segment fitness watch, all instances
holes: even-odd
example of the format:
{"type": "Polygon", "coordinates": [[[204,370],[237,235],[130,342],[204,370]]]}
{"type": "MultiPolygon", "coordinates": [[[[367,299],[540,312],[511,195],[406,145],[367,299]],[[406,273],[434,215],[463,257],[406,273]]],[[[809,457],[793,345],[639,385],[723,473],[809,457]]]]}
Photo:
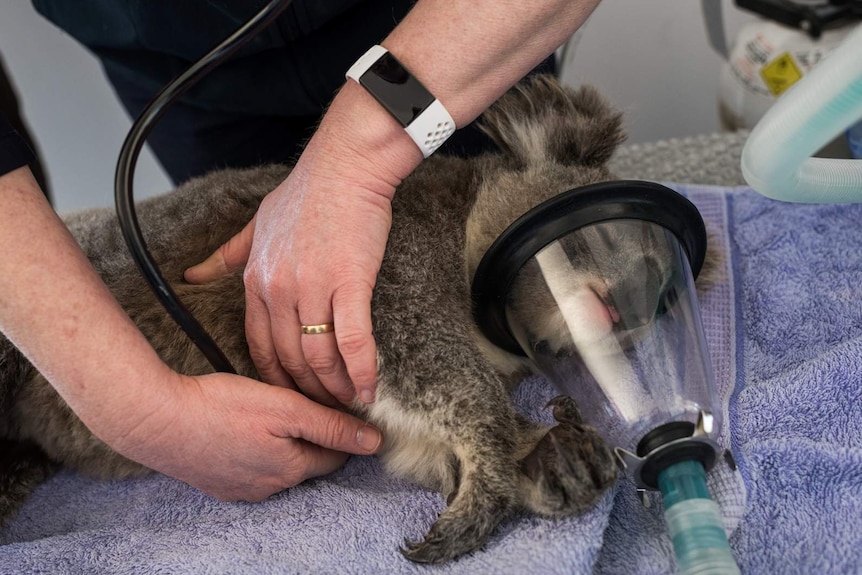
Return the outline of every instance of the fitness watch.
{"type": "Polygon", "coordinates": [[[362,86],[402,125],[426,158],[439,148],[454,132],[456,128],[454,121],[443,105],[384,47],[375,45],[354,63],[347,72],[346,77],[354,80],[362,86]]]}

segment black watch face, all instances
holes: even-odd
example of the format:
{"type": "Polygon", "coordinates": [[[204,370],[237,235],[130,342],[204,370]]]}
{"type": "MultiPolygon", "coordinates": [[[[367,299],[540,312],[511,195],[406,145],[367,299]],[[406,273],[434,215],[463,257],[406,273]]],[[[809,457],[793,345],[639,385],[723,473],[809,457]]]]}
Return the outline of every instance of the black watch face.
{"type": "Polygon", "coordinates": [[[405,128],[417,117],[434,101],[434,97],[392,54],[387,52],[376,61],[358,80],[405,128]]]}

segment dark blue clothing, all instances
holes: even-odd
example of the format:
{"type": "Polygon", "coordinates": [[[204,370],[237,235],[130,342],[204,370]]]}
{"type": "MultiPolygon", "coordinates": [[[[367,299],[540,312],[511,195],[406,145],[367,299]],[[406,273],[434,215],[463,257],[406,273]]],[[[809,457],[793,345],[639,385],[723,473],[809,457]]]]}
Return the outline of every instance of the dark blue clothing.
{"type": "MultiPolygon", "coordinates": [[[[175,183],[220,167],[246,167],[265,163],[295,160],[343,80],[348,67],[371,46],[383,40],[411,8],[415,0],[295,0],[276,21],[228,61],[217,68],[171,107],[147,141],[175,183]]],[[[87,47],[101,60],[104,70],[129,114],[135,118],[154,95],[166,84],[238,28],[266,4],[267,0],[33,0],[36,9],[87,47]]],[[[475,128],[457,131],[441,151],[469,156],[490,146],[490,141],[475,128]]],[[[550,59],[543,69],[554,68],[550,59]]]]}
{"type": "Polygon", "coordinates": [[[11,125],[0,109],[0,175],[6,174],[16,169],[29,164],[35,160],[34,154],[21,136],[11,125]]]}

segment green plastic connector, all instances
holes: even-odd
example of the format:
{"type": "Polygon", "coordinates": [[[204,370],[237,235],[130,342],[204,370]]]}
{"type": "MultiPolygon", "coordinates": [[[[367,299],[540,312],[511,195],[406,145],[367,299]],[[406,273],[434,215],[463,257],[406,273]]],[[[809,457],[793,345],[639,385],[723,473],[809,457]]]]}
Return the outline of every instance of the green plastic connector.
{"type": "Polygon", "coordinates": [[[663,497],[664,512],[680,572],[687,575],[731,575],[740,573],[732,554],[723,526],[719,507],[711,498],[706,482],[706,473],[702,464],[698,461],[690,460],[674,464],[659,473],[658,484],[663,497]]]}

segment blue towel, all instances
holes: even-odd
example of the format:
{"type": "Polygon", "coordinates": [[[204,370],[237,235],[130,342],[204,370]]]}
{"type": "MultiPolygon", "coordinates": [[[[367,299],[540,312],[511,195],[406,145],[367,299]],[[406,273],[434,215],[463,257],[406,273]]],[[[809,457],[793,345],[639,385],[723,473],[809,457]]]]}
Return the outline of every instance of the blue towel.
{"type": "MultiPolygon", "coordinates": [[[[743,189],[673,186],[693,199],[728,252],[726,279],[700,300],[706,332],[722,403],[724,425],[720,441],[734,451],[738,471],[721,461],[710,475],[710,486],[723,511],[732,546],[743,573],[862,573],[862,310],[862,205],[822,206],[782,204],[743,189]]],[[[675,568],[658,501],[648,509],[641,505],[630,482],[623,480],[587,515],[553,521],[521,514],[501,524],[483,549],[441,567],[418,566],[402,558],[396,549],[404,538],[419,539],[445,504],[442,497],[386,475],[375,458],[354,457],[339,471],[254,504],[218,502],[177,481],[159,475],[104,484],[65,471],[42,486],[14,520],[0,532],[0,573],[441,573],[549,573],[666,574],[675,568]]],[[[548,418],[542,407],[555,393],[543,379],[527,379],[513,396],[520,409],[535,418],[548,418]]]]}

